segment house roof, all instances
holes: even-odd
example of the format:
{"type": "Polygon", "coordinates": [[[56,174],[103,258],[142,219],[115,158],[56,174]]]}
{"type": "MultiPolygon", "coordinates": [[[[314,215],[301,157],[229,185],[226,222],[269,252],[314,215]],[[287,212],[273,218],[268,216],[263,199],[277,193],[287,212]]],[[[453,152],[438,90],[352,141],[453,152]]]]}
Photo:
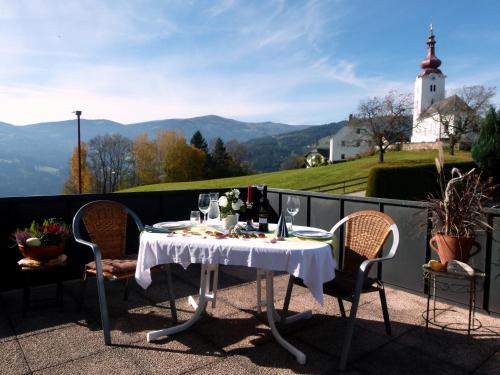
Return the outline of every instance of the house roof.
{"type": "Polygon", "coordinates": [[[438,112],[443,113],[453,113],[457,111],[465,111],[471,108],[458,96],[454,95],[433,104],[424,111],[421,115],[422,118],[428,117],[438,112]]]}

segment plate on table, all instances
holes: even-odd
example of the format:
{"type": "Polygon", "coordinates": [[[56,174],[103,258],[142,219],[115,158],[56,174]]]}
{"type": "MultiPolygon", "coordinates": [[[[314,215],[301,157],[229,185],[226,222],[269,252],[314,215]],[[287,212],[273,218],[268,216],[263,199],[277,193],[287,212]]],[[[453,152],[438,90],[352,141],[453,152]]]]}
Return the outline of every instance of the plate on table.
{"type": "Polygon", "coordinates": [[[328,239],[332,237],[332,234],[329,232],[324,230],[318,229],[308,228],[310,229],[305,229],[297,230],[292,232],[293,235],[300,238],[313,239],[328,239]]]}
{"type": "Polygon", "coordinates": [[[167,222],[160,222],[153,225],[154,228],[160,228],[166,230],[175,230],[182,229],[186,228],[190,226],[190,221],[169,221],[167,222]]]}

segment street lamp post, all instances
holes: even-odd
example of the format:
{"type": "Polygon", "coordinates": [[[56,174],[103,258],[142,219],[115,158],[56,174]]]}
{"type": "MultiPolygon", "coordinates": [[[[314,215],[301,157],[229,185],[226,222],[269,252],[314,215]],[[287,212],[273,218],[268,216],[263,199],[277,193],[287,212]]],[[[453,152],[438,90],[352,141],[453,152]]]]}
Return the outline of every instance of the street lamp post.
{"type": "Polygon", "coordinates": [[[82,188],[81,167],[81,150],[80,129],[80,117],[82,113],[83,112],[78,110],[74,112],[76,114],[77,118],[78,138],[78,188],[79,194],[82,194],[82,188]]]}

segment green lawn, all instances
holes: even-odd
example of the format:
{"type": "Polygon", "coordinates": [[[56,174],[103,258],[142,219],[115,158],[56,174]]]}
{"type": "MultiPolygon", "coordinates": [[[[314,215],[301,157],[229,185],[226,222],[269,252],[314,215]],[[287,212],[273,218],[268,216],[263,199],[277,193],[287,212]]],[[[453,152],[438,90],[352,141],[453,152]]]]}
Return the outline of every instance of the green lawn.
{"type": "MultiPolygon", "coordinates": [[[[228,178],[187,182],[167,183],[140,186],[124,190],[122,192],[157,191],[174,190],[192,190],[199,189],[240,187],[252,184],[264,184],[274,188],[279,188],[301,190],[311,187],[333,183],[359,177],[367,177],[370,169],[379,165],[377,155],[367,157],[342,163],[307,169],[299,169],[228,178]]],[[[385,154],[385,165],[395,166],[400,165],[434,163],[434,159],[437,155],[437,151],[410,151],[405,152],[389,152],[385,154]]],[[[471,160],[470,152],[457,152],[455,156],[445,155],[445,161],[452,161],[471,160]]],[[[363,186],[353,190],[364,190],[363,186]]]]}

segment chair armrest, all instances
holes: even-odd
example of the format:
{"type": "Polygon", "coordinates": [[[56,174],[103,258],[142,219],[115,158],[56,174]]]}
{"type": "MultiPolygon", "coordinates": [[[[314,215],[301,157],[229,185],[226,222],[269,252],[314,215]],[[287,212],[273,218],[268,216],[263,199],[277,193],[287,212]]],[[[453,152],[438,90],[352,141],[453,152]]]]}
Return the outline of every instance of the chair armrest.
{"type": "Polygon", "coordinates": [[[382,262],[393,258],[394,257],[399,244],[399,231],[396,224],[392,224],[391,226],[391,230],[393,233],[393,242],[390,250],[387,256],[372,259],[368,259],[362,262],[359,268],[360,268],[359,272],[363,274],[367,271],[367,270],[372,264],[382,262]]]}
{"type": "Polygon", "coordinates": [[[145,229],[144,228],[142,221],[139,218],[133,211],[128,208],[127,209],[127,213],[131,216],[135,223],[140,233],[141,232],[145,229]]]}

